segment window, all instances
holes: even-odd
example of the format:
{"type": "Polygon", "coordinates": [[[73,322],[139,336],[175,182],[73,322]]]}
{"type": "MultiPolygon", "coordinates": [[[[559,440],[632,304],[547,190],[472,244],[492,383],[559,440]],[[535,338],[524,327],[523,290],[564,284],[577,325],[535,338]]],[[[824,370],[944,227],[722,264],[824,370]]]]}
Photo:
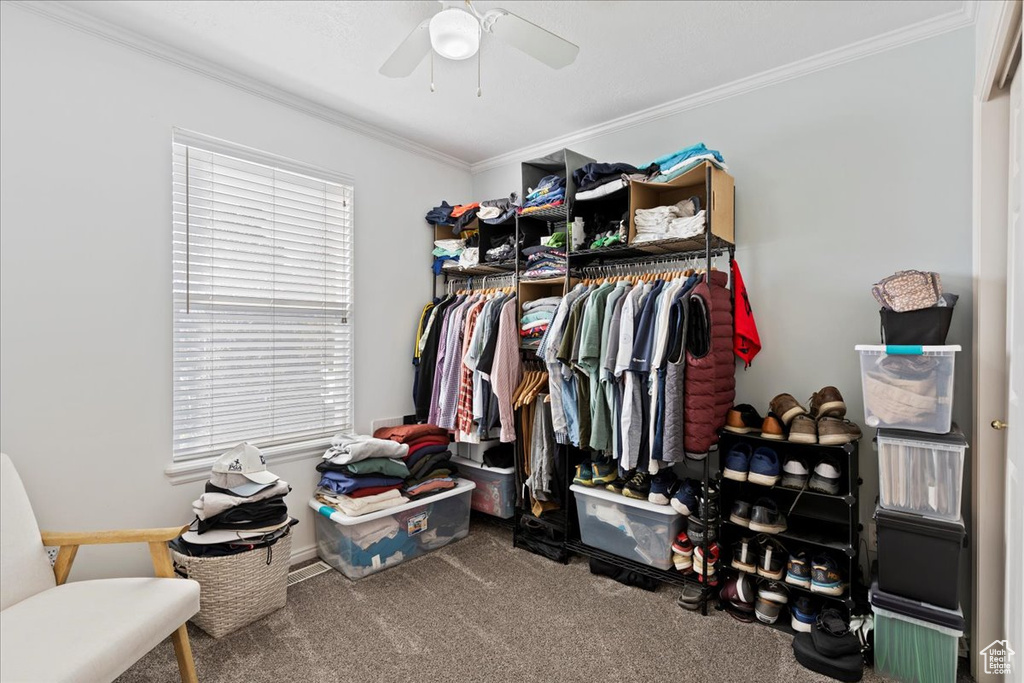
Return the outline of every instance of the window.
{"type": "Polygon", "coordinates": [[[175,462],[215,456],[242,441],[285,451],[312,448],[331,435],[351,428],[352,382],[352,186],[344,178],[247,149],[176,131],[173,146],[173,453],[175,462]]]}

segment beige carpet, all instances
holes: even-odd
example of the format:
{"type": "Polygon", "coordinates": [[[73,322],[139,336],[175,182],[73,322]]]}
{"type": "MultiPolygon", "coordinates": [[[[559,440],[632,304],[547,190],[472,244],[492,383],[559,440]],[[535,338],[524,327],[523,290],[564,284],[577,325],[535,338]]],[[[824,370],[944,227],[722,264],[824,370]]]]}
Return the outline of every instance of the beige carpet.
{"type": "MultiPolygon", "coordinates": [[[[586,561],[576,559],[567,567],[511,546],[511,532],[485,523],[474,523],[468,537],[446,548],[354,583],[334,570],[291,587],[287,607],[219,641],[189,627],[199,676],[203,682],[322,681],[448,681],[466,683],[485,681],[674,681],[788,683],[832,680],[804,670],[793,658],[790,637],[765,626],[740,623],[717,611],[706,617],[675,606],[678,589],[663,587],[654,594],[590,574],[586,561]]],[[[177,680],[177,670],[170,641],[163,643],[120,678],[121,683],[177,680]]],[[[864,681],[883,680],[868,669],[864,681]]]]}

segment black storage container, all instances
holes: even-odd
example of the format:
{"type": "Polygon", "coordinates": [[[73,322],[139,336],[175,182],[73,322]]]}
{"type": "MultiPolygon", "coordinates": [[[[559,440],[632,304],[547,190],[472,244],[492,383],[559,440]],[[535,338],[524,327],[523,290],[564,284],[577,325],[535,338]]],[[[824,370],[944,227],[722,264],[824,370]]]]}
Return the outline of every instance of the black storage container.
{"type": "Polygon", "coordinates": [[[887,345],[924,345],[941,346],[945,344],[954,309],[953,305],[937,306],[918,310],[899,312],[884,308],[880,309],[881,329],[881,343],[887,345]]]}
{"type": "Polygon", "coordinates": [[[959,607],[959,580],[960,554],[964,544],[966,533],[962,520],[955,522],[942,521],[909,514],[876,508],[875,517],[877,528],[878,572],[878,588],[886,593],[954,610],[959,607]]]}

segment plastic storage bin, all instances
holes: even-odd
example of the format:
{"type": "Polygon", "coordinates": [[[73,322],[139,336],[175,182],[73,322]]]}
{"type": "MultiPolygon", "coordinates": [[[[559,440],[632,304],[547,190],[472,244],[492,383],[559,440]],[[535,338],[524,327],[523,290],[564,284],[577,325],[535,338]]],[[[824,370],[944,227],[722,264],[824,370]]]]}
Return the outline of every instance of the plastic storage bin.
{"type": "Polygon", "coordinates": [[[459,466],[459,477],[475,482],[476,486],[472,493],[471,499],[472,509],[486,514],[505,519],[513,517],[515,508],[515,468],[494,468],[459,457],[453,457],[451,461],[459,466]]]}
{"type": "Polygon", "coordinates": [[[873,427],[886,427],[944,434],[951,430],[955,353],[960,350],[960,346],[906,346],[856,345],[861,360],[862,382],[866,424],[873,427]]]}
{"type": "Polygon", "coordinates": [[[876,508],[875,516],[877,535],[878,569],[878,586],[883,592],[953,610],[958,607],[960,554],[966,534],[962,520],[948,522],[915,515],[876,508]]]}
{"type": "Polygon", "coordinates": [[[876,437],[879,471],[879,505],[885,509],[911,513],[954,522],[960,520],[964,462],[967,445],[965,437],[954,422],[952,431],[948,434],[934,436],[905,430],[879,429],[876,437]]]}
{"type": "Polygon", "coordinates": [[[957,668],[958,640],[963,635],[964,621],[961,609],[947,610],[886,594],[875,584],[868,593],[874,614],[874,667],[879,674],[896,680],[917,683],[955,683],[957,668]]]}
{"type": "Polygon", "coordinates": [[[682,529],[685,519],[671,507],[658,505],[644,501],[634,500],[606,490],[572,485],[577,507],[582,543],[616,555],[665,570],[673,568],[671,545],[682,529]]]}
{"type": "Polygon", "coordinates": [[[314,517],[318,556],[350,579],[359,579],[441,547],[468,534],[471,495],[476,485],[471,481],[460,479],[456,488],[392,508],[356,517],[350,517],[311,498],[309,506],[319,513],[314,517]]]}

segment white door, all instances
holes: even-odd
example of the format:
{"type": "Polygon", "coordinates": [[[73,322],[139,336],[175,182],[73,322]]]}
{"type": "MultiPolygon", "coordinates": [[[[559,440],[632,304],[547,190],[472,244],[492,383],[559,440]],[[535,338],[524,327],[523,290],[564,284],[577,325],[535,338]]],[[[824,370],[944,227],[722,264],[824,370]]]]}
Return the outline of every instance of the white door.
{"type": "Polygon", "coordinates": [[[1007,644],[1015,651],[1012,672],[1005,680],[1019,682],[1024,681],[1024,566],[1024,229],[1022,225],[1021,204],[1024,156],[1024,118],[1022,114],[1021,73],[1022,69],[1018,68],[1011,85],[1010,120],[1009,191],[1007,289],[1008,414],[1006,418],[1006,447],[1005,533],[1006,547],[1005,594],[1006,598],[1005,621],[1007,644]]]}

